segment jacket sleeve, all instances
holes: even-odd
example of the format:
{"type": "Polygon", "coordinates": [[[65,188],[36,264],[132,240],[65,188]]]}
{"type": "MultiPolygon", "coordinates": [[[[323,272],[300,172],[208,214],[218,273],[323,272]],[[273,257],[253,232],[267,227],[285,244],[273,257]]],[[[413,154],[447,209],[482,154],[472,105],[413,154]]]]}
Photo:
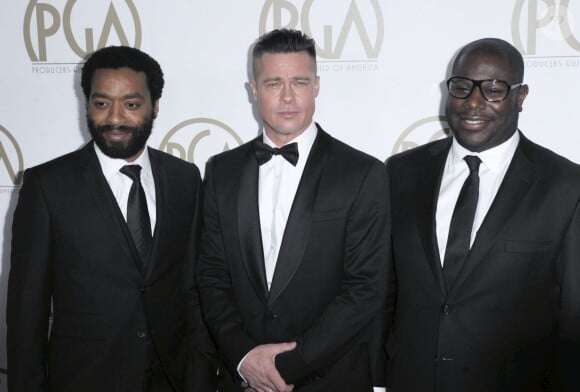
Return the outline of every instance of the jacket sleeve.
{"type": "Polygon", "coordinates": [[[8,283],[7,318],[7,333],[8,387],[10,391],[47,391],[47,368],[49,319],[50,313],[52,288],[51,227],[50,216],[40,180],[34,176],[33,171],[26,171],[14,216],[12,230],[11,266],[8,283]]]}
{"type": "Polygon", "coordinates": [[[205,177],[203,219],[204,220],[200,248],[200,254],[196,270],[203,314],[211,334],[219,348],[220,356],[231,375],[241,381],[237,371],[238,362],[252,349],[259,344],[245,332],[242,319],[233,296],[232,284],[220,223],[214,179],[213,159],[207,163],[205,177]]]}
{"type": "Polygon", "coordinates": [[[561,261],[561,269],[560,273],[562,282],[561,287],[559,331],[559,346],[556,371],[558,390],[571,392],[580,390],[580,374],[577,362],[580,355],[580,199],[577,204],[562,244],[561,261]]]}
{"type": "Polygon", "coordinates": [[[203,201],[202,186],[198,170],[196,168],[194,181],[195,193],[194,208],[192,220],[192,226],[186,255],[183,262],[182,283],[182,296],[184,300],[186,317],[188,322],[191,349],[188,358],[184,372],[184,380],[183,391],[188,392],[214,392],[217,388],[217,351],[203,320],[197,284],[195,277],[195,273],[202,221],[201,208],[203,201]]]}

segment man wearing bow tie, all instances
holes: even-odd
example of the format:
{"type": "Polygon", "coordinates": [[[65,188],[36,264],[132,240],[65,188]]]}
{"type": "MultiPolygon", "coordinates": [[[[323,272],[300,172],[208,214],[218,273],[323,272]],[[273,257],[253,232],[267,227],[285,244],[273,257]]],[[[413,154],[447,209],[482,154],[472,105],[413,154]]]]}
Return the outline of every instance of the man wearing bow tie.
{"type": "Polygon", "coordinates": [[[263,134],[251,142],[212,158],[207,166],[202,247],[197,270],[204,317],[222,355],[220,390],[288,391],[293,389],[307,391],[372,391],[374,386],[383,386],[383,338],[387,246],[386,175],[379,161],[334,139],[312,120],[319,88],[314,41],[297,30],[273,30],[259,39],[253,49],[253,80],[249,83],[263,123],[263,134]]]}

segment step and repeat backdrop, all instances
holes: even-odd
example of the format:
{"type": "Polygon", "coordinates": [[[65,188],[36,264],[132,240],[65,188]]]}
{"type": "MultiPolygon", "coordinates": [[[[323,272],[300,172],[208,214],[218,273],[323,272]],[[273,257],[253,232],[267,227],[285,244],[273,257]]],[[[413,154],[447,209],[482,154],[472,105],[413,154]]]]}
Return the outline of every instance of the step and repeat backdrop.
{"type": "Polygon", "coordinates": [[[0,180],[0,203],[2,256],[0,266],[0,391],[6,391],[5,308],[10,252],[12,215],[17,201],[23,170],[83,146],[89,140],[84,100],[79,84],[83,57],[100,47],[120,44],[138,47],[157,59],[165,72],[166,83],[150,145],[197,164],[203,172],[205,161],[212,155],[237,146],[257,135],[260,129],[248,84],[250,47],[259,34],[282,27],[302,29],[316,40],[321,87],[315,118],[329,133],[382,160],[393,154],[444,136],[447,125],[444,115],[445,84],[452,57],[462,45],[481,37],[498,37],[513,43],[524,55],[526,67],[525,81],[531,88],[520,118],[520,127],[529,138],[579,163],[578,128],[580,77],[580,2],[567,0],[419,0],[325,0],[213,1],[191,0],[150,1],[142,0],[4,0],[0,6],[0,180]]]}

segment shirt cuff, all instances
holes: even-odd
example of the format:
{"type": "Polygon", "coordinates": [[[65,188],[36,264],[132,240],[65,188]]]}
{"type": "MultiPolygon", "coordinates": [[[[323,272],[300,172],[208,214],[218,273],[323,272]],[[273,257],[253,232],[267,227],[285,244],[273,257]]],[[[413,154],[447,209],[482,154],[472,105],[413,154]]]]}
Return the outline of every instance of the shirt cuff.
{"type": "MultiPolygon", "coordinates": [[[[249,354],[249,351],[240,361],[236,369],[238,373],[238,374],[242,379],[243,381],[247,383],[247,381],[240,371],[240,369],[241,365],[246,358],[249,354]]],[[[384,392],[383,390],[382,392],[384,392]]]]}

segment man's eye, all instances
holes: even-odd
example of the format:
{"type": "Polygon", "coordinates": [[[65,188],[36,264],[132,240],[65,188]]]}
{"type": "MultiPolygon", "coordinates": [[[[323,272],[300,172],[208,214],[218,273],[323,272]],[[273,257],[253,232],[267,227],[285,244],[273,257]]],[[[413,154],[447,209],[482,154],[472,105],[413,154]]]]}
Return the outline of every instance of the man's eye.
{"type": "Polygon", "coordinates": [[[129,102],[126,104],[127,108],[128,108],[132,110],[138,109],[141,105],[139,103],[133,102],[129,102]]]}

